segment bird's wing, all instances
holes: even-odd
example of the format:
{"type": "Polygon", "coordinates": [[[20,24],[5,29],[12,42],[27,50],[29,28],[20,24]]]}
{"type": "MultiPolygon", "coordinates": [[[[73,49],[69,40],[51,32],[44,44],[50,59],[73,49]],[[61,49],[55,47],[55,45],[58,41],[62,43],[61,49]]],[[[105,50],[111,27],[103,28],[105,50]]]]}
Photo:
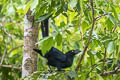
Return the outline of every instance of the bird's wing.
{"type": "Polygon", "coordinates": [[[51,57],[59,61],[64,62],[66,59],[66,55],[56,48],[52,47],[51,50],[44,56],[48,58],[51,57]]]}

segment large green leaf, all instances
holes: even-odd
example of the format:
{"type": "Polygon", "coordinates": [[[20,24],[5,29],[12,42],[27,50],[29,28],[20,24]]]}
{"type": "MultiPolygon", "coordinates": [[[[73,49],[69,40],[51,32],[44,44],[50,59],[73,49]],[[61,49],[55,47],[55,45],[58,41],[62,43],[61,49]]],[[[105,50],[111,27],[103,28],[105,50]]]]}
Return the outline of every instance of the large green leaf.
{"type": "MultiPolygon", "coordinates": [[[[45,12],[46,9],[47,11],[47,3],[40,3],[42,4],[38,4],[35,11],[35,19],[41,18],[40,17],[40,16],[45,15],[46,15],[45,12]]],[[[48,16],[50,14],[46,12],[48,16]]]]}
{"type": "Polygon", "coordinates": [[[108,54],[109,53],[113,53],[115,49],[115,44],[112,40],[111,42],[109,42],[107,49],[108,54]]]}
{"type": "Polygon", "coordinates": [[[113,24],[116,25],[116,23],[117,25],[116,20],[113,15],[109,14],[111,15],[108,15],[108,17],[113,24]]]}
{"type": "Polygon", "coordinates": [[[111,30],[112,30],[113,26],[113,23],[109,20],[111,19],[107,19],[105,23],[106,23],[108,29],[111,30]]]}
{"type": "Polygon", "coordinates": [[[89,27],[89,22],[86,20],[84,20],[81,25],[82,29],[82,32],[85,33],[86,31],[90,26],[89,27]]]}
{"type": "Polygon", "coordinates": [[[49,51],[53,45],[54,43],[53,37],[48,37],[39,42],[40,44],[41,42],[40,46],[41,44],[41,49],[43,53],[45,53],[49,51]]]}
{"type": "Polygon", "coordinates": [[[60,46],[62,43],[62,35],[59,33],[58,33],[55,38],[56,42],[57,42],[57,46],[60,46]]]}

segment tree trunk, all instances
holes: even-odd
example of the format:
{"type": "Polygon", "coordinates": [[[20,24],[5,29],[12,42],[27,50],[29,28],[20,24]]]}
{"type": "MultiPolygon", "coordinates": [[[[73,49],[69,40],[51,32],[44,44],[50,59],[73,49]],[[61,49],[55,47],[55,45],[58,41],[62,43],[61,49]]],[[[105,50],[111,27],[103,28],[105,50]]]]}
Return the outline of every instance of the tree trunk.
{"type": "Polygon", "coordinates": [[[27,76],[36,71],[37,71],[37,55],[33,50],[33,48],[36,48],[38,46],[35,46],[36,40],[37,42],[38,34],[38,24],[35,24],[34,21],[34,16],[31,16],[32,11],[29,10],[25,16],[24,19],[24,51],[22,65],[22,77],[23,77],[27,76]]]}

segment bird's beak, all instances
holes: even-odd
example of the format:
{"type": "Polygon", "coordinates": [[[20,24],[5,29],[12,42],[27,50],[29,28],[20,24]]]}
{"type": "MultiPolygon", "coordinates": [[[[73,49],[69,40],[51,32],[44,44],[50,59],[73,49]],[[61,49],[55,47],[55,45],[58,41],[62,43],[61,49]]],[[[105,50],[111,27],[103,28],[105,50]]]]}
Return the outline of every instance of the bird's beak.
{"type": "Polygon", "coordinates": [[[82,51],[78,50],[75,50],[74,53],[76,53],[76,54],[82,51]]]}

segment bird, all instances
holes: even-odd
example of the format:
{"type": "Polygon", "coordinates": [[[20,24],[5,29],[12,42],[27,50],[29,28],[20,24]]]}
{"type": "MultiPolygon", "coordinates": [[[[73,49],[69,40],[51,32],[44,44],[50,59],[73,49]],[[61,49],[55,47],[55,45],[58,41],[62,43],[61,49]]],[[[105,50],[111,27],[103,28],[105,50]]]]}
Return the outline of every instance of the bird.
{"type": "Polygon", "coordinates": [[[56,67],[58,71],[60,71],[64,68],[66,68],[71,67],[73,63],[74,57],[77,53],[81,52],[81,51],[77,49],[75,50],[70,50],[67,52],[65,53],[67,54],[65,54],[56,48],[54,47],[53,47],[43,56],[42,51],[38,49],[32,49],[36,52],[38,53],[43,57],[45,58],[49,61],[47,63],[49,67],[51,66],[56,67]]]}

